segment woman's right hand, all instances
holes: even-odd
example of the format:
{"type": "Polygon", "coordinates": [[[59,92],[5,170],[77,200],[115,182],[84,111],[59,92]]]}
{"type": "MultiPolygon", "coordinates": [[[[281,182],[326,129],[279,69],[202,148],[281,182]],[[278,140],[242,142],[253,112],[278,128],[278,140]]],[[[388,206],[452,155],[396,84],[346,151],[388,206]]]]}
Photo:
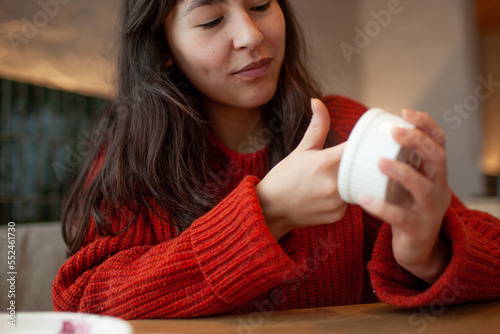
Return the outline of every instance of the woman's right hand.
{"type": "Polygon", "coordinates": [[[269,172],[260,182],[256,188],[266,222],[277,241],[285,234],[293,229],[336,222],[344,216],[347,204],[341,199],[338,191],[337,178],[340,160],[346,143],[325,149],[323,147],[331,125],[328,111],[323,102],[317,99],[311,99],[313,116],[306,132],[302,140],[295,150],[273,168],[269,172]]]}

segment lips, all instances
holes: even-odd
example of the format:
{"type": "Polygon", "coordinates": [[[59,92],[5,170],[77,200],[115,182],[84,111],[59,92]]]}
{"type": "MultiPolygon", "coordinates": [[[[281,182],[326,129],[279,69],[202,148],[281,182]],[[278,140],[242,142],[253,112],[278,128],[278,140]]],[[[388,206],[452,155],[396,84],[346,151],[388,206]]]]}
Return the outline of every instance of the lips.
{"type": "Polygon", "coordinates": [[[271,58],[265,58],[257,62],[254,62],[246,66],[234,74],[250,77],[258,77],[264,75],[267,71],[269,67],[271,62],[271,58]]]}

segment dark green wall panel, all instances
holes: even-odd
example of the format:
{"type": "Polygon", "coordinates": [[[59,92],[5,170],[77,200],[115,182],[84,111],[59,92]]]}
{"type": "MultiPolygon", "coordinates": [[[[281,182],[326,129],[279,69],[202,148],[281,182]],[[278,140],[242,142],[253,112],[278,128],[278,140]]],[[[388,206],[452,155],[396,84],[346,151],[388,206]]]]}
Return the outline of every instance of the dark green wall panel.
{"type": "Polygon", "coordinates": [[[62,198],[67,190],[72,179],[77,173],[86,153],[85,148],[86,133],[90,130],[93,124],[104,108],[106,101],[100,98],[88,97],[12,81],[0,79],[0,225],[13,221],[17,223],[60,220],[60,209],[62,198]]]}

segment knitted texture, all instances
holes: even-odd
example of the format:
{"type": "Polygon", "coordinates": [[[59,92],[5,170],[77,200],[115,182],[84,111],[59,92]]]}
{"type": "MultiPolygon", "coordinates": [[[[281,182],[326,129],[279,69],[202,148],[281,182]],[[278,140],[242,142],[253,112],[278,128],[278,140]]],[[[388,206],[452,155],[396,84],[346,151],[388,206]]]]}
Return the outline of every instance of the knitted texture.
{"type": "MultiPolygon", "coordinates": [[[[94,227],[90,229],[84,246],[61,267],[53,286],[53,303],[56,311],[76,311],[117,316],[126,319],[198,317],[217,314],[258,311],[263,312],[287,309],[351,304],[375,300],[366,269],[367,261],[373,287],[382,301],[406,307],[451,303],[500,297],[500,222],[488,214],[467,210],[455,196],[444,219],[443,230],[454,248],[451,262],[443,275],[431,287],[396,264],[392,252],[390,227],[364,212],[358,206],[348,205],[344,218],[337,223],[291,231],[277,243],[266,226],[255,188],[256,184],[265,176],[267,148],[251,154],[243,154],[232,151],[215,140],[220,151],[227,157],[228,163],[217,167],[227,179],[221,186],[228,194],[215,208],[195,221],[181,235],[177,234],[170,217],[151,201],[154,212],[143,209],[129,229],[113,237],[98,237],[94,227]]],[[[323,99],[329,108],[333,128],[339,140],[345,141],[354,125],[367,108],[347,98],[330,96],[323,99]]],[[[112,221],[113,231],[121,231],[135,216],[124,207],[112,221]]]]}

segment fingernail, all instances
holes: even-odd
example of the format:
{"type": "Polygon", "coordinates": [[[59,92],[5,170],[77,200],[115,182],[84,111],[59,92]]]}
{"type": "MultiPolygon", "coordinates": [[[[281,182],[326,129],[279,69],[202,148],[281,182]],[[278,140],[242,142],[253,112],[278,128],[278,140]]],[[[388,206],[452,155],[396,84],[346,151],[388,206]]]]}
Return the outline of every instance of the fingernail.
{"type": "Polygon", "coordinates": [[[408,117],[413,117],[417,114],[416,113],[414,110],[405,108],[405,109],[402,110],[402,112],[403,116],[408,117]]]}
{"type": "Polygon", "coordinates": [[[404,128],[400,127],[395,127],[394,130],[395,135],[399,136],[400,137],[404,137],[408,136],[408,130],[404,128]]]}
{"type": "Polygon", "coordinates": [[[379,161],[379,167],[382,171],[386,171],[390,170],[392,166],[390,160],[386,158],[381,158],[379,161]]]}
{"type": "Polygon", "coordinates": [[[311,110],[313,115],[314,115],[314,102],[315,98],[311,98],[310,101],[311,110]]]}

